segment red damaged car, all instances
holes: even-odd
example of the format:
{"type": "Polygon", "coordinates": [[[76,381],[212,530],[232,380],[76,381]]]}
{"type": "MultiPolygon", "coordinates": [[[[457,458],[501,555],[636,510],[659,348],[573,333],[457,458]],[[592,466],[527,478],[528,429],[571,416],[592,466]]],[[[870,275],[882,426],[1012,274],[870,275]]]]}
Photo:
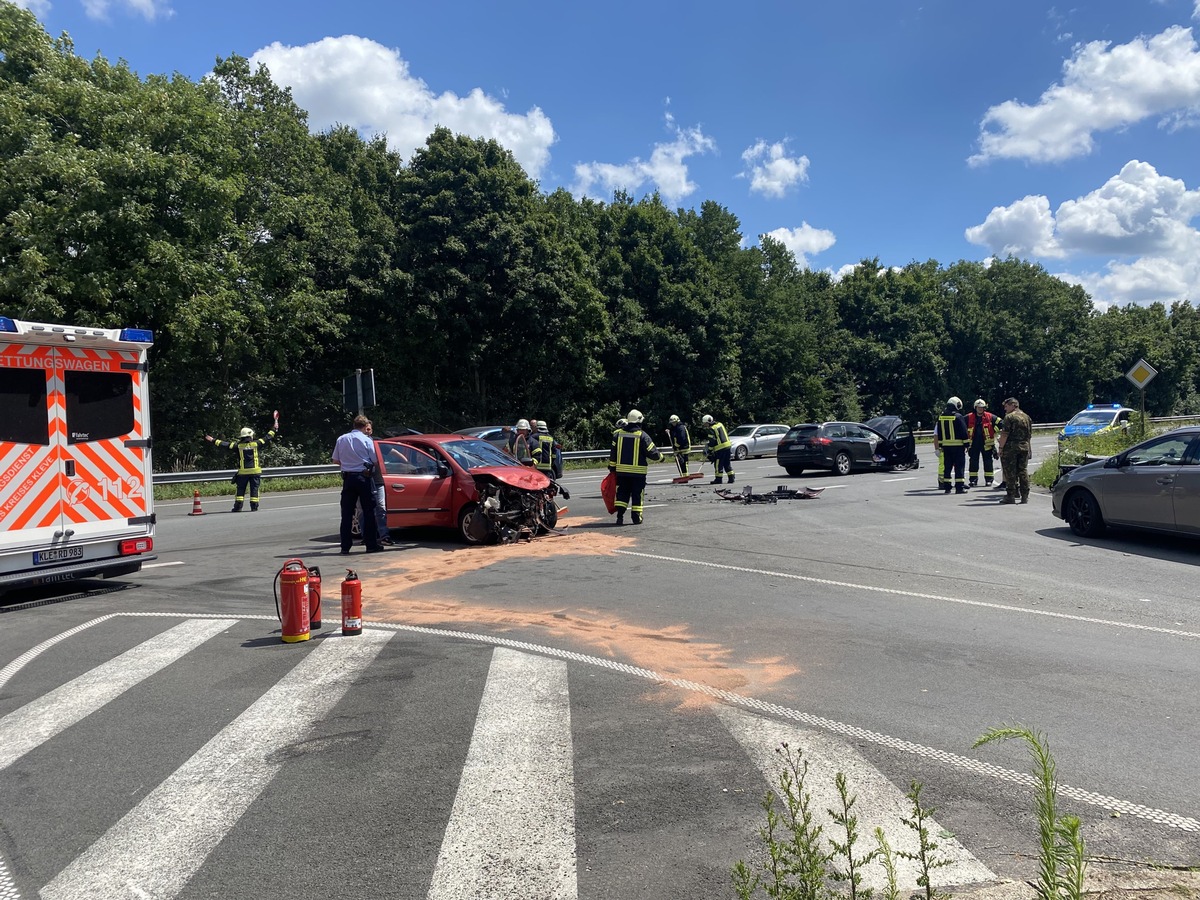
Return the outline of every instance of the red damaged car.
{"type": "Polygon", "coordinates": [[[554,481],[536,469],[522,465],[486,441],[458,434],[422,434],[375,441],[379,467],[385,487],[388,527],[393,529],[419,526],[454,527],[466,544],[507,543],[553,530],[565,508],[558,507],[555,498],[560,495],[569,500],[569,494],[554,481]]]}

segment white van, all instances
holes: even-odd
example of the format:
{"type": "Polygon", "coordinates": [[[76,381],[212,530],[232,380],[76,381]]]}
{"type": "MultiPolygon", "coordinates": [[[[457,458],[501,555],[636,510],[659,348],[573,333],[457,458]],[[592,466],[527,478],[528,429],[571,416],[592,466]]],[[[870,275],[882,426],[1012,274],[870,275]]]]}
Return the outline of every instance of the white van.
{"type": "Polygon", "coordinates": [[[152,556],[154,523],[147,359],[154,335],[145,329],[103,329],[24,322],[0,316],[0,592],[14,587],[70,581],[86,577],[126,575],[138,571],[152,556]]]}

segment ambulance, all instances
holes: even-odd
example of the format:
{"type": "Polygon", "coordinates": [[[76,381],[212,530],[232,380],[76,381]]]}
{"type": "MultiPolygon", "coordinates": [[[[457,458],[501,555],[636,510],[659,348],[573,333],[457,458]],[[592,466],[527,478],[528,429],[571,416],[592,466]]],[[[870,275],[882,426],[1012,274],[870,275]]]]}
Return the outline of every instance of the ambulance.
{"type": "Polygon", "coordinates": [[[0,316],[0,593],[17,587],[132,574],[152,558],[154,526],[153,493],[147,367],[153,333],[143,329],[105,329],[25,322],[0,316]]]}

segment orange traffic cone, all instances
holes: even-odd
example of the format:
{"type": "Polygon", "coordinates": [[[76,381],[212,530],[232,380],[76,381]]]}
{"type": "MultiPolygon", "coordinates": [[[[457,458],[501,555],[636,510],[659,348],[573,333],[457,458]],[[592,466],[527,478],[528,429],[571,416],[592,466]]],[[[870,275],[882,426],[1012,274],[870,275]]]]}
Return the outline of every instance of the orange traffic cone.
{"type": "Polygon", "coordinates": [[[204,512],[201,507],[200,494],[199,490],[197,488],[194,492],[193,507],[192,511],[187,515],[194,516],[204,515],[204,512]]]}

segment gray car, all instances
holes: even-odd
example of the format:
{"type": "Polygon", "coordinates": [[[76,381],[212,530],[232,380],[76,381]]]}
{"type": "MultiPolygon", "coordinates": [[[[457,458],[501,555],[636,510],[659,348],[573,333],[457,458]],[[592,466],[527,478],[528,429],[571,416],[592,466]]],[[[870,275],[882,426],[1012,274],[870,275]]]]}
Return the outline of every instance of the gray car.
{"type": "Polygon", "coordinates": [[[1112,457],[1075,468],[1059,478],[1052,488],[1053,514],[1067,523],[1075,534],[1084,537],[1099,536],[1108,525],[1200,536],[1200,425],[1177,429],[1148,439],[1112,457]]]}
{"type": "Polygon", "coordinates": [[[781,424],[747,424],[739,426],[729,433],[731,444],[731,453],[734,459],[743,460],[749,457],[760,457],[775,454],[780,441],[788,431],[788,426],[781,424]]]}

